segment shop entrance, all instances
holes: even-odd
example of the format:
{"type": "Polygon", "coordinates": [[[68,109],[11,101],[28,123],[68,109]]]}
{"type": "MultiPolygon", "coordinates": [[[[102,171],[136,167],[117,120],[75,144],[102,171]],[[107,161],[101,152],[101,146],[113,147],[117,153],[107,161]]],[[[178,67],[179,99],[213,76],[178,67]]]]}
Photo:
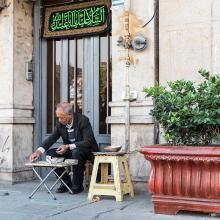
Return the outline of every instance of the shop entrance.
{"type": "Polygon", "coordinates": [[[75,111],[85,114],[90,120],[97,142],[101,149],[102,147],[110,144],[110,126],[105,122],[106,117],[110,115],[110,109],[107,103],[111,100],[112,80],[111,57],[111,36],[108,34],[100,36],[71,39],[63,39],[59,40],[55,39],[47,40],[42,40],[42,140],[44,140],[52,131],[56,122],[55,113],[55,107],[58,102],[67,101],[73,103],[75,111]]]}

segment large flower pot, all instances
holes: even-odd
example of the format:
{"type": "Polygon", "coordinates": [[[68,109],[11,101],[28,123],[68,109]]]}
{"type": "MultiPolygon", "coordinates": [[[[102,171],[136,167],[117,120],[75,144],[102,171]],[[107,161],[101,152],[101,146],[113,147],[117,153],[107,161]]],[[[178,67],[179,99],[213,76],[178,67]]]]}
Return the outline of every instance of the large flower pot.
{"type": "Polygon", "coordinates": [[[155,213],[174,214],[181,210],[195,211],[220,213],[220,147],[198,147],[180,146],[161,146],[157,145],[155,146],[149,146],[143,147],[140,151],[140,153],[144,154],[145,159],[150,161],[151,165],[151,170],[148,184],[148,188],[152,195],[152,200],[155,213]]]}

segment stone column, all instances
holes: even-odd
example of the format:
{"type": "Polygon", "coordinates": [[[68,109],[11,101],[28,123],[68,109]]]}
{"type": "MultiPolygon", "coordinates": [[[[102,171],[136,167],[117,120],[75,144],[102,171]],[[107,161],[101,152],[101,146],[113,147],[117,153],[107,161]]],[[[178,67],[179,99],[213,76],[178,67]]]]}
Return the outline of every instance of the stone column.
{"type": "Polygon", "coordinates": [[[33,112],[33,86],[31,81],[27,81],[25,77],[25,63],[32,60],[33,45],[32,28],[32,3],[27,1],[19,0],[6,0],[6,8],[0,11],[0,63],[0,146],[0,181],[7,181],[12,183],[26,180],[32,178],[32,173],[24,165],[32,151],[33,143],[33,128],[34,120],[32,116],[33,112]]]}
{"type": "Polygon", "coordinates": [[[149,115],[149,112],[153,104],[151,100],[146,100],[142,91],[145,86],[149,86],[154,84],[155,73],[154,70],[155,66],[154,39],[154,21],[144,28],[142,27],[152,16],[154,12],[154,0],[140,0],[134,1],[130,0],[130,6],[129,10],[130,16],[129,30],[132,39],[136,34],[141,34],[147,38],[148,46],[145,50],[139,52],[129,48],[129,55],[131,59],[131,64],[128,73],[125,65],[126,51],[123,46],[117,46],[117,41],[124,33],[123,29],[124,27],[123,20],[125,15],[125,11],[129,4],[129,0],[125,0],[125,4],[120,6],[112,6],[112,70],[112,102],[110,103],[111,109],[111,116],[107,118],[107,122],[111,124],[111,143],[114,145],[121,145],[125,148],[126,110],[126,103],[123,99],[122,95],[125,90],[126,82],[126,74],[129,74],[129,83],[131,91],[137,91],[138,95],[136,100],[130,103],[130,112],[129,151],[131,151],[129,158],[130,171],[133,181],[146,181],[147,177],[147,173],[146,169],[149,169],[145,161],[143,156],[139,154],[137,150],[141,147],[149,144],[153,144],[154,138],[154,127],[152,119],[149,115]]]}

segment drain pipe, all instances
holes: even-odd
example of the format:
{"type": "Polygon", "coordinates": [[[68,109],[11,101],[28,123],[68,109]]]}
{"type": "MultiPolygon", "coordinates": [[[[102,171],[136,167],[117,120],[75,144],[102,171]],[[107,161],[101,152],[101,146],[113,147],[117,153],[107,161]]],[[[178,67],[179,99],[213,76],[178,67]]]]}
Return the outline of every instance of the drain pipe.
{"type": "Polygon", "coordinates": [[[124,97],[125,105],[125,152],[129,152],[130,148],[130,81],[129,77],[130,69],[130,61],[129,50],[131,43],[131,39],[129,29],[129,18],[130,4],[130,0],[128,0],[125,2],[125,6],[124,25],[124,46],[126,50],[125,62],[126,68],[126,76],[125,95],[125,99],[124,97]]]}

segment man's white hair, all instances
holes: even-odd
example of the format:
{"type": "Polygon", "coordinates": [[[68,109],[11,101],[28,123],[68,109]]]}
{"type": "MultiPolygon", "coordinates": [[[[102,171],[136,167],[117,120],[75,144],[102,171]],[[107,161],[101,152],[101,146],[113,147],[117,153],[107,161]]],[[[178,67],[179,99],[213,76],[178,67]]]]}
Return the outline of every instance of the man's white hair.
{"type": "Polygon", "coordinates": [[[56,109],[62,109],[62,111],[66,114],[72,114],[73,112],[73,107],[71,103],[65,102],[60,102],[62,103],[58,103],[56,109]]]}

